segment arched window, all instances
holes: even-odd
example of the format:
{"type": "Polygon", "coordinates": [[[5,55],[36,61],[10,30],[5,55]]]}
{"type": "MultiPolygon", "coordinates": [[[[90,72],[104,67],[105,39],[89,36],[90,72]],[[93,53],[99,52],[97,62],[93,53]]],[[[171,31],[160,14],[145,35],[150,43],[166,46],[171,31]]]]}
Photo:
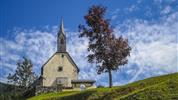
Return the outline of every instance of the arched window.
{"type": "Polygon", "coordinates": [[[64,40],[65,39],[61,38],[61,44],[64,44],[64,40]]]}

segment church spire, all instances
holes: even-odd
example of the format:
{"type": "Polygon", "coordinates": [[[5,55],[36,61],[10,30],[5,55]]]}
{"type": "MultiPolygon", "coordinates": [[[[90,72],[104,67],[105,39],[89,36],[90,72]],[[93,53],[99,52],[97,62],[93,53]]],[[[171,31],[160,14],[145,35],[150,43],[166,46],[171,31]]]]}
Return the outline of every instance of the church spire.
{"type": "Polygon", "coordinates": [[[65,34],[64,29],[63,19],[61,19],[61,23],[60,28],[58,33],[57,42],[57,52],[66,52],[66,38],[65,34]]]}
{"type": "Polygon", "coordinates": [[[60,28],[60,32],[64,34],[64,29],[63,18],[61,18],[61,23],[60,28]]]}

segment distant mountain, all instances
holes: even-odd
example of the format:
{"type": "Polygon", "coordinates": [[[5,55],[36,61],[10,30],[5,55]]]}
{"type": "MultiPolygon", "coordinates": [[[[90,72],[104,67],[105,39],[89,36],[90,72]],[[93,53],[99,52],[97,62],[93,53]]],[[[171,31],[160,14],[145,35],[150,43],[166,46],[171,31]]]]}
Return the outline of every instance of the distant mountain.
{"type": "Polygon", "coordinates": [[[81,91],[83,92],[77,91],[68,91],[56,93],[52,93],[44,94],[27,99],[30,100],[44,100],[42,99],[49,100],[178,100],[178,73],[173,73],[175,74],[170,74],[146,79],[135,82],[122,86],[116,86],[112,88],[98,88],[89,90],[81,91]]]}

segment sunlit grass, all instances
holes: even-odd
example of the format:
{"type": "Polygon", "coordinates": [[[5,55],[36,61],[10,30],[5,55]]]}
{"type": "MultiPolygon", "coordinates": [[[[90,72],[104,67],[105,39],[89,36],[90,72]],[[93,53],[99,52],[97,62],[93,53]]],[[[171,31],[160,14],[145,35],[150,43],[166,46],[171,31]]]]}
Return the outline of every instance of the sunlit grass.
{"type": "Polygon", "coordinates": [[[101,88],[91,89],[83,91],[72,91],[57,93],[50,93],[44,94],[30,98],[29,100],[44,100],[42,99],[49,100],[114,100],[112,99],[117,100],[124,99],[122,100],[142,99],[146,100],[155,99],[164,99],[169,100],[174,99],[178,99],[178,73],[173,73],[175,74],[163,75],[165,76],[154,77],[139,81],[122,86],[117,86],[110,88],[101,88]]]}

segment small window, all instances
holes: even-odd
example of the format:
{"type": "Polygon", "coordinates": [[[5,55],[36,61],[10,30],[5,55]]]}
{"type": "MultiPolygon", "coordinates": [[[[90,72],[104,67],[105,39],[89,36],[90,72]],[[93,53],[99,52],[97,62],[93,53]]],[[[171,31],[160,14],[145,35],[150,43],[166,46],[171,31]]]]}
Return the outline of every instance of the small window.
{"type": "Polygon", "coordinates": [[[59,66],[61,67],[58,67],[58,71],[60,72],[63,71],[63,67],[59,66]]]}
{"type": "Polygon", "coordinates": [[[63,58],[64,56],[62,53],[61,57],[63,58]]]}
{"type": "Polygon", "coordinates": [[[62,37],[61,42],[61,44],[64,44],[64,39],[62,37]]]}

